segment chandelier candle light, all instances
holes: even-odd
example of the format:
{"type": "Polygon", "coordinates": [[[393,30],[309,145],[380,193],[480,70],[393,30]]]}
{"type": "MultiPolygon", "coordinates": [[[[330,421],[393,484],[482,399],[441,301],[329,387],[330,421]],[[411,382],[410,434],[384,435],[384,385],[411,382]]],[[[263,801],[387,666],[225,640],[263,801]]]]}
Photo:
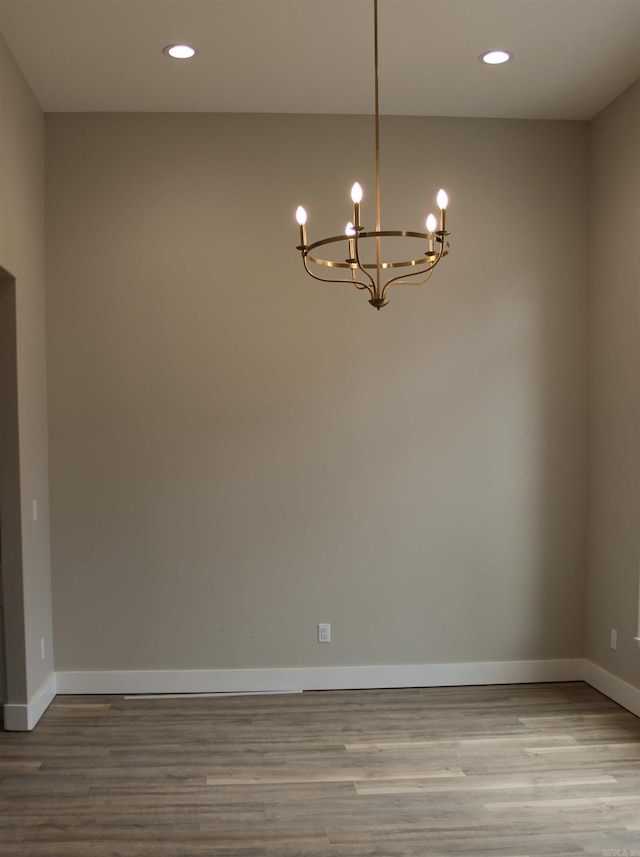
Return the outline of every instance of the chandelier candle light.
{"type": "Polygon", "coordinates": [[[387,292],[391,285],[400,284],[422,285],[429,280],[436,265],[449,251],[449,244],[446,238],[450,233],[446,231],[446,210],[448,203],[447,193],[441,188],[436,197],[436,203],[439,209],[439,223],[433,214],[428,215],[425,222],[426,232],[381,230],[379,146],[378,47],[378,0],[373,0],[374,26],[375,133],[375,194],[376,223],[375,231],[366,229],[362,226],[360,205],[363,197],[363,190],[357,181],[350,190],[353,207],[353,220],[347,223],[344,234],[322,239],[309,244],[307,240],[307,212],[302,206],[297,206],[296,217],[300,230],[300,243],[296,249],[300,251],[304,267],[309,275],[322,282],[351,284],[362,290],[367,289],[370,295],[369,303],[379,310],[388,303],[387,292]],[[427,244],[416,257],[403,261],[382,261],[382,238],[406,239],[419,239],[427,244]],[[326,277],[314,272],[311,265],[350,270],[350,278],[326,277]],[[326,258],[326,248],[331,245],[346,248],[347,258],[343,260],[326,258]],[[367,239],[375,239],[375,261],[365,261],[362,257],[367,239]],[[413,268],[383,282],[383,272],[388,270],[413,268]]]}

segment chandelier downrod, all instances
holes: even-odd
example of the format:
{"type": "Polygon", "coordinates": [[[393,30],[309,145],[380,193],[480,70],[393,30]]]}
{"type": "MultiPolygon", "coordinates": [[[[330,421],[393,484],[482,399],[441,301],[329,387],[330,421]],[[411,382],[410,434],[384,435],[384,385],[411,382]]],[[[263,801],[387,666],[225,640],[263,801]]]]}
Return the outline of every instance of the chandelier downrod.
{"type": "Polygon", "coordinates": [[[296,249],[301,252],[304,268],[311,277],[322,282],[351,284],[362,290],[367,289],[370,296],[369,303],[379,310],[388,303],[387,291],[390,287],[397,284],[420,285],[429,281],[435,267],[449,251],[445,219],[448,197],[443,189],[438,192],[436,200],[440,214],[439,229],[434,214],[429,214],[426,220],[426,232],[381,230],[379,103],[378,1],[373,0],[374,46],[374,113],[375,135],[375,231],[367,231],[362,225],[360,219],[360,204],[363,194],[358,181],[353,185],[351,195],[353,206],[353,222],[348,222],[344,234],[322,239],[309,244],[306,231],[307,211],[300,205],[295,213],[300,230],[300,243],[296,249]],[[384,261],[382,255],[382,239],[386,237],[420,239],[427,242],[427,248],[415,258],[402,261],[384,261]],[[350,271],[350,279],[324,277],[313,271],[311,265],[333,269],[346,269],[350,271]],[[346,244],[347,258],[343,261],[324,257],[325,249],[335,244],[339,246],[346,244]],[[368,239],[375,239],[375,263],[363,261],[361,257],[361,248],[368,239]],[[411,268],[416,269],[393,277],[383,283],[383,272],[397,268],[411,268]],[[322,247],[323,256],[315,253],[322,247]],[[375,278],[370,275],[375,270],[375,278]]]}
{"type": "Polygon", "coordinates": [[[376,255],[377,270],[376,279],[376,291],[380,293],[381,263],[381,238],[379,234],[381,230],[381,206],[380,181],[379,101],[379,62],[378,39],[378,0],[374,0],[374,101],[375,123],[375,194],[376,216],[376,255]]]}

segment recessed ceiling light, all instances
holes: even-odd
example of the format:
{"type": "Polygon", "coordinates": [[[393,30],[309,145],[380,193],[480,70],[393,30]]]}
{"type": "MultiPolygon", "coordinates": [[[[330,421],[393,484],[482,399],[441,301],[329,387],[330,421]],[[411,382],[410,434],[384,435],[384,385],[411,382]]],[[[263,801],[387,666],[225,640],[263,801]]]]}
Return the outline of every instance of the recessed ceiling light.
{"type": "Polygon", "coordinates": [[[512,59],[512,53],[502,50],[492,50],[484,53],[479,57],[479,60],[487,64],[500,64],[505,63],[512,59]]]}
{"type": "Polygon", "coordinates": [[[184,44],[173,44],[166,46],[162,51],[173,58],[180,59],[184,59],[193,57],[197,51],[192,46],[184,44]]]}

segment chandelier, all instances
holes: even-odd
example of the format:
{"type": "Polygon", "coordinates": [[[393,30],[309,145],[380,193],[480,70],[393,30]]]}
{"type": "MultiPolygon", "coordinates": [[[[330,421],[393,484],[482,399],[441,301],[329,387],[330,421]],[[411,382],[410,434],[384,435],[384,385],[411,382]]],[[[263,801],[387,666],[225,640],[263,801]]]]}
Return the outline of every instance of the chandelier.
{"type": "Polygon", "coordinates": [[[429,280],[435,267],[449,251],[445,215],[449,198],[442,188],[435,197],[439,211],[439,222],[432,213],[425,220],[426,232],[381,230],[379,127],[378,44],[378,1],[373,0],[374,34],[375,161],[375,231],[362,226],[360,205],[364,194],[358,181],[350,189],[353,206],[353,220],[347,223],[344,234],[321,239],[308,244],[306,231],[307,213],[301,205],[297,208],[296,217],[300,230],[300,243],[296,249],[300,251],[304,268],[311,277],[322,282],[351,284],[361,290],[367,290],[370,296],[369,303],[379,310],[388,304],[387,292],[392,285],[405,284],[422,285],[429,280]],[[382,254],[382,238],[419,240],[426,243],[414,258],[402,261],[384,261],[382,254]],[[322,268],[336,269],[339,274],[348,271],[350,276],[321,277],[322,268]],[[387,278],[387,272],[406,268],[413,269],[387,278]],[[332,258],[328,252],[329,246],[335,251],[332,258]]]}

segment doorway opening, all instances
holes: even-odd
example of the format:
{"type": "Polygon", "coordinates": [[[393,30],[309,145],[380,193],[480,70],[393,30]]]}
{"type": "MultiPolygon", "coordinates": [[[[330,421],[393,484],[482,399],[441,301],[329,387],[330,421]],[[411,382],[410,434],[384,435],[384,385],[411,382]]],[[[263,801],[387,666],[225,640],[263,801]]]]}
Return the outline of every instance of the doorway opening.
{"type": "Polygon", "coordinates": [[[22,614],[22,558],[17,379],[16,288],[16,280],[10,273],[0,266],[0,712],[11,696],[11,662],[19,663],[24,654],[24,635],[21,631],[22,614]]]}

